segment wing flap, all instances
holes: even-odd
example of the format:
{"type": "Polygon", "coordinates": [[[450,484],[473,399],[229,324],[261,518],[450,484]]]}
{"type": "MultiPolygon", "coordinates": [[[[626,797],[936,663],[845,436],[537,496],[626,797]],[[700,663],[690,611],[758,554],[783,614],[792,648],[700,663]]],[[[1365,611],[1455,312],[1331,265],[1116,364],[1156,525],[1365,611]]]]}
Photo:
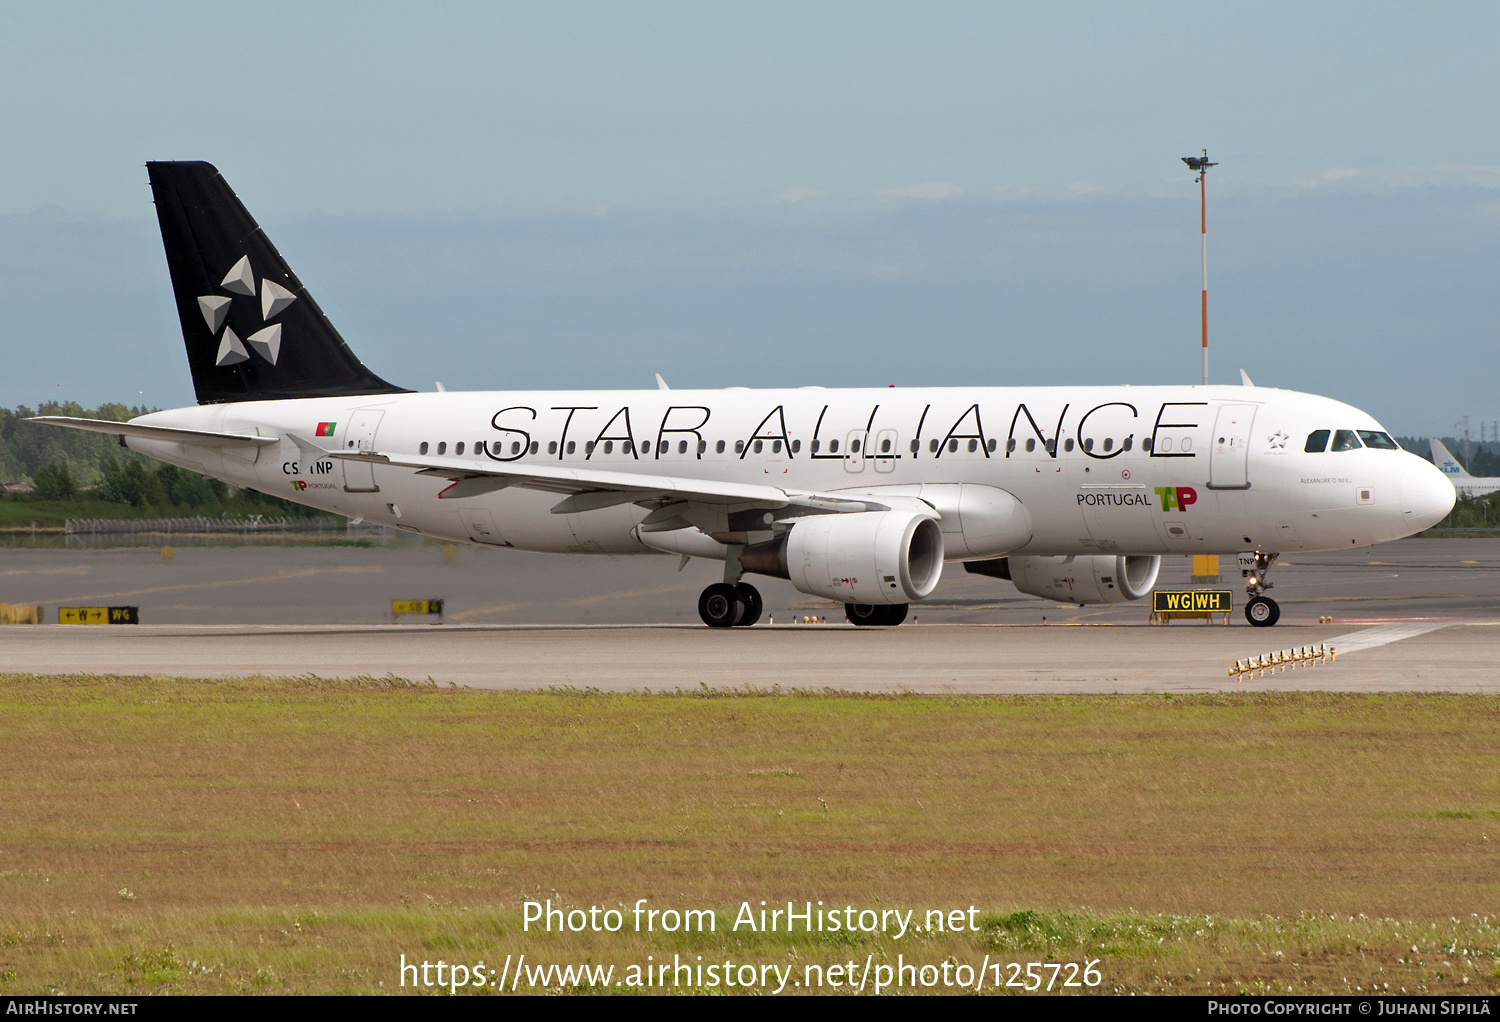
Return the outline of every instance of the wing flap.
{"type": "MultiPolygon", "coordinates": [[[[790,491],[776,487],[687,477],[640,474],[587,467],[525,463],[485,463],[453,457],[390,455],[374,451],[323,451],[323,457],[414,469],[417,474],[446,478],[455,484],[440,493],[446,499],[476,496],[510,486],[561,494],[568,498],[554,507],[554,513],[573,513],[633,502],[689,502],[720,507],[726,512],[747,509],[790,510],[791,514],[860,512],[890,510],[891,504],[866,497],[855,499],[831,494],[790,491]]],[[[309,442],[304,438],[294,438],[300,444],[309,442]]]]}

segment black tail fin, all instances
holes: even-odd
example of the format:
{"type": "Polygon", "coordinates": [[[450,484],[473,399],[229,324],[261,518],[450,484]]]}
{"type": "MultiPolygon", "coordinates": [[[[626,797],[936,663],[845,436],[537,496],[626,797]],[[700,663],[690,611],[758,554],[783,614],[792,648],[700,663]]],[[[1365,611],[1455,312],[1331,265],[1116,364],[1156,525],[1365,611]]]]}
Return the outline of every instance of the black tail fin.
{"type": "Polygon", "coordinates": [[[200,404],[312,397],[406,393],[373,374],[355,356],[216,169],[206,162],[151,162],[147,165],[197,398],[200,404]]]}

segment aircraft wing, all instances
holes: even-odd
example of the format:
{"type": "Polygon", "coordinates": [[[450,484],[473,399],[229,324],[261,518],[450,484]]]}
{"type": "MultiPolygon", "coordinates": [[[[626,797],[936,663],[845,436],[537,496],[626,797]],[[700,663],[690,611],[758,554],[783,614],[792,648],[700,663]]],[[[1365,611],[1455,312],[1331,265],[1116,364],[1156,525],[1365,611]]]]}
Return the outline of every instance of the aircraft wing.
{"type": "Polygon", "coordinates": [[[265,447],[280,443],[279,437],[193,430],[105,420],[56,416],[35,416],[26,421],[94,432],[199,446],[226,447],[265,447]]]}
{"type": "MultiPolygon", "coordinates": [[[[643,525],[643,531],[668,531],[702,523],[714,526],[703,531],[724,531],[726,524],[719,517],[750,511],[783,512],[784,517],[816,513],[841,513],[891,510],[893,501],[904,504],[912,498],[870,499],[783,489],[778,487],[677,476],[639,474],[560,464],[476,462],[472,459],[438,456],[389,455],[376,452],[322,451],[329,458],[416,469],[417,474],[446,478],[453,484],[439,493],[440,500],[471,497],[512,486],[566,495],[551,511],[558,514],[594,510],[631,502],[656,509],[643,525]]],[[[323,450],[305,437],[288,434],[297,446],[316,451],[323,450]]]]}

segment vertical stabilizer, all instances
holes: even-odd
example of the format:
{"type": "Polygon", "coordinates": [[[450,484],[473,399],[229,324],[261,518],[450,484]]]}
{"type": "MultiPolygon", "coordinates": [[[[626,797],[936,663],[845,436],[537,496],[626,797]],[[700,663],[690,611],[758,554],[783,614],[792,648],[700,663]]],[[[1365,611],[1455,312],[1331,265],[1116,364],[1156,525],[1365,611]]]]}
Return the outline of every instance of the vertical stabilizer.
{"type": "Polygon", "coordinates": [[[1464,479],[1471,478],[1470,474],[1464,468],[1438,439],[1430,439],[1431,450],[1434,464],[1448,477],[1456,479],[1464,479]]]}
{"type": "Polygon", "coordinates": [[[406,393],[370,372],[353,353],[215,168],[206,162],[149,162],[147,166],[198,403],[406,393]]]}

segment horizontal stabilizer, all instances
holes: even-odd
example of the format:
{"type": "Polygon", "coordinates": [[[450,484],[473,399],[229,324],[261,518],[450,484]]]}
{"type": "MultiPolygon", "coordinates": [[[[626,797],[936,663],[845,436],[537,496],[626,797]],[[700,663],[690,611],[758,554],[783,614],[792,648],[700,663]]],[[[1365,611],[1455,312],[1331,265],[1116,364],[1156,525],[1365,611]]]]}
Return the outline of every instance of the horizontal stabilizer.
{"type": "Polygon", "coordinates": [[[133,438],[211,447],[248,447],[253,448],[273,446],[280,442],[278,437],[193,430],[104,420],[55,416],[38,416],[26,420],[44,424],[133,438]]]}

